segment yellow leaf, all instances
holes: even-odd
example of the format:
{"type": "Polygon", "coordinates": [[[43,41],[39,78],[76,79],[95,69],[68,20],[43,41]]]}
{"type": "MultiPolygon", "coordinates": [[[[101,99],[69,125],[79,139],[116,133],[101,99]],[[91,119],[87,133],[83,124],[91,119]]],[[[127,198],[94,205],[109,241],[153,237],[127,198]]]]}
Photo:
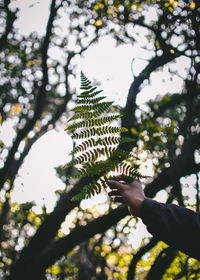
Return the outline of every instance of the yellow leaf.
{"type": "Polygon", "coordinates": [[[196,4],[197,3],[193,2],[190,4],[190,8],[193,9],[195,8],[196,4]]]}
{"type": "Polygon", "coordinates": [[[33,60],[29,60],[31,61],[28,61],[26,66],[29,67],[33,66],[34,64],[33,60]]]}
{"type": "Polygon", "coordinates": [[[54,265],[49,269],[52,274],[55,275],[59,274],[61,271],[60,267],[58,265],[54,265]]]}
{"type": "Polygon", "coordinates": [[[110,254],[107,258],[107,263],[110,265],[116,265],[118,261],[118,257],[117,254],[111,253],[113,254],[110,254]]]}
{"type": "Polygon", "coordinates": [[[149,41],[150,41],[152,37],[151,35],[147,35],[148,42],[149,41]]]}
{"type": "Polygon", "coordinates": [[[22,110],[19,104],[17,104],[16,103],[15,108],[16,113],[20,113],[22,110]]]}
{"type": "Polygon", "coordinates": [[[19,104],[16,104],[12,105],[10,113],[11,116],[13,116],[17,114],[18,116],[20,114],[22,110],[19,104]]]}
{"type": "Polygon", "coordinates": [[[103,23],[101,19],[97,19],[95,23],[95,26],[100,27],[102,24],[103,23]]]}
{"type": "Polygon", "coordinates": [[[155,42],[156,47],[157,46],[159,46],[159,41],[157,39],[155,42]]]}
{"type": "Polygon", "coordinates": [[[181,6],[178,1],[172,0],[168,1],[170,2],[164,4],[166,8],[167,6],[170,12],[173,12],[174,10],[172,6],[172,5],[181,6]]]}
{"type": "Polygon", "coordinates": [[[131,133],[133,134],[137,134],[137,130],[135,128],[131,128],[131,133]]]}
{"type": "Polygon", "coordinates": [[[174,8],[170,7],[167,9],[172,13],[174,10],[174,8]]]}
{"type": "Polygon", "coordinates": [[[169,96],[168,95],[164,95],[161,101],[164,103],[165,102],[169,100],[169,96]]]}
{"type": "Polygon", "coordinates": [[[177,1],[173,1],[173,4],[180,6],[179,2],[177,1]]]}

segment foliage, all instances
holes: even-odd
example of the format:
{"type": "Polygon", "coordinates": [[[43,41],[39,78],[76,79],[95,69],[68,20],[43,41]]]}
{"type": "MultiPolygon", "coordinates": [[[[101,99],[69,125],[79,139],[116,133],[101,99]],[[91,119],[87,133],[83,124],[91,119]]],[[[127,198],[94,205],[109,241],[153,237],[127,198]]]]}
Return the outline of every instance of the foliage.
{"type": "Polygon", "coordinates": [[[120,133],[127,131],[127,129],[119,126],[111,126],[111,123],[122,117],[122,115],[108,115],[107,112],[110,108],[113,102],[99,102],[106,98],[105,96],[97,97],[102,91],[91,85],[91,83],[81,71],[81,89],[84,90],[78,97],[77,106],[71,110],[76,113],[71,117],[69,121],[79,121],[71,125],[66,128],[67,131],[72,131],[72,138],[76,140],[83,139],[83,141],[78,145],[74,147],[71,153],[73,159],[64,167],[79,166],[75,171],[74,178],[89,177],[94,177],[92,182],[88,185],[83,186],[81,192],[71,199],[76,200],[80,200],[84,198],[88,198],[92,195],[100,193],[101,189],[106,187],[106,180],[113,177],[109,177],[110,172],[114,172],[115,176],[119,176],[131,180],[134,178],[142,178],[142,176],[137,169],[128,164],[126,160],[134,157],[131,153],[120,148],[120,144],[125,143],[132,142],[133,138],[125,138],[120,136],[120,133]]]}
{"type": "MultiPolygon", "coordinates": [[[[11,206],[9,215],[9,219],[5,222],[4,226],[4,230],[1,234],[1,246],[0,269],[0,274],[3,275],[5,274],[2,272],[9,272],[14,262],[16,255],[29,241],[29,240],[36,230],[43,222],[46,214],[44,208],[42,214],[36,214],[33,210],[34,204],[29,202],[21,204],[15,203],[14,202],[11,206]]],[[[2,212],[3,203],[1,203],[1,210],[2,212]]]]}
{"type": "MultiPolygon", "coordinates": [[[[130,219],[127,209],[119,208],[117,204],[109,204],[105,197],[101,205],[102,194],[99,194],[95,212],[91,206],[87,211],[83,201],[71,201],[71,198],[80,193],[83,185],[92,183],[91,177],[83,177],[69,180],[68,175],[73,176],[73,166],[64,170],[57,169],[58,175],[66,186],[65,190],[59,190],[57,202],[51,213],[46,213],[45,207],[38,215],[32,204],[13,204],[12,199],[13,190],[17,189],[24,160],[28,157],[33,144],[48,131],[54,129],[63,129],[71,113],[70,109],[75,99],[74,81],[77,77],[76,59],[80,57],[105,35],[111,36],[117,45],[133,46],[132,66],[133,78],[127,95],[125,105],[118,106],[123,115],[121,119],[121,126],[128,129],[119,136],[131,138],[135,141],[120,144],[127,151],[139,157],[138,161],[142,171],[146,164],[152,166],[153,179],[145,181],[145,193],[148,197],[189,207],[198,211],[200,206],[199,191],[199,164],[200,82],[199,76],[200,46],[199,24],[200,20],[200,1],[149,1],[92,1],[61,1],[51,0],[45,33],[41,36],[34,32],[24,36],[16,26],[17,20],[20,14],[13,0],[3,0],[0,4],[1,27],[0,32],[0,128],[9,134],[7,127],[11,126],[13,134],[9,136],[9,142],[0,134],[0,237],[1,241],[0,268],[0,279],[24,280],[47,279],[92,279],[113,279],[121,277],[119,267],[125,272],[122,277],[132,279],[143,278],[151,272],[164,279],[178,279],[199,278],[199,262],[179,253],[172,260],[173,252],[147,238],[135,251],[129,241],[138,239],[139,220],[130,219]],[[170,265],[159,276],[154,264],[158,264],[163,255],[170,265]],[[151,100],[142,104],[137,102],[141,96],[151,100]],[[64,231],[65,222],[71,225],[64,231]],[[176,84],[181,84],[176,89],[170,87],[176,84]],[[54,53],[59,53],[60,58],[55,58],[54,53]],[[153,93],[160,94],[155,99],[153,93]],[[138,61],[140,68],[135,67],[138,61]],[[166,88],[166,81],[170,86],[166,88]],[[150,85],[154,86],[153,92],[150,85]]],[[[121,71],[120,57],[116,56],[115,67],[119,67],[119,79],[127,73],[121,71]]],[[[94,102],[104,102],[100,95],[93,98],[94,102]]],[[[72,156],[83,151],[81,145],[72,156]]],[[[85,141],[86,146],[90,147],[96,143],[85,141]]],[[[135,164],[135,159],[130,159],[129,164],[135,164]]],[[[114,143],[118,146],[118,140],[111,138],[114,143]]],[[[105,55],[104,68],[108,67],[105,55]]],[[[94,62],[94,77],[97,67],[94,62]]],[[[45,188],[42,183],[37,189],[45,188]]]]}

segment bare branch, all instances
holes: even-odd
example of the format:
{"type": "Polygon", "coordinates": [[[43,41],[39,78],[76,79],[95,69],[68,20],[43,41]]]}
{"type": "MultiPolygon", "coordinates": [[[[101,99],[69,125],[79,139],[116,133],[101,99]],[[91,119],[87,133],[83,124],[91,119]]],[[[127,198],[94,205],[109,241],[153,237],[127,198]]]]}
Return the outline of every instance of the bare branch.
{"type": "Polygon", "coordinates": [[[103,233],[118,222],[123,218],[129,214],[128,209],[125,207],[119,207],[118,209],[112,210],[106,215],[100,217],[90,222],[85,226],[80,226],[75,228],[70,234],[63,238],[56,241],[51,245],[45,249],[41,255],[41,260],[47,267],[55,262],[55,260],[59,258],[63,255],[70,251],[74,248],[74,246],[82,242],[83,241],[87,240],[93,236],[98,233],[103,233]]]}
{"type": "Polygon", "coordinates": [[[153,248],[158,242],[158,241],[155,237],[151,238],[150,242],[145,245],[139,249],[137,253],[133,256],[132,260],[129,266],[127,278],[127,280],[133,280],[135,276],[136,265],[143,255],[153,248]]]}
{"type": "Polygon", "coordinates": [[[122,119],[122,126],[126,127],[126,128],[130,129],[135,126],[136,121],[135,118],[135,111],[137,107],[136,104],[136,97],[140,90],[140,88],[143,82],[150,77],[151,73],[155,71],[158,68],[170,62],[176,58],[181,55],[178,53],[173,54],[166,52],[161,56],[156,56],[150,60],[148,64],[145,68],[134,80],[130,87],[128,95],[126,104],[124,109],[125,115],[122,119]]]}
{"type": "Polygon", "coordinates": [[[153,198],[156,194],[159,191],[171,185],[172,186],[176,180],[180,178],[200,171],[200,164],[197,164],[186,161],[183,160],[182,156],[180,156],[175,159],[171,164],[169,168],[164,168],[160,174],[154,179],[152,183],[148,184],[145,188],[145,193],[147,197],[153,198]]]}
{"type": "Polygon", "coordinates": [[[3,7],[1,8],[5,10],[7,14],[6,19],[6,26],[5,31],[1,37],[0,40],[0,50],[1,52],[6,45],[7,43],[8,34],[12,31],[14,22],[16,20],[17,16],[16,17],[17,12],[12,12],[9,8],[10,0],[5,0],[4,3],[3,7]]]}
{"type": "Polygon", "coordinates": [[[4,202],[1,210],[0,219],[0,241],[1,243],[3,230],[3,226],[6,222],[8,217],[8,215],[10,209],[10,205],[9,198],[6,198],[5,202],[4,202]]]}
{"type": "MultiPolygon", "coordinates": [[[[104,232],[114,225],[123,218],[129,213],[127,208],[120,208],[113,210],[109,213],[94,220],[90,222],[85,226],[80,226],[75,228],[70,234],[65,237],[55,241],[50,244],[41,252],[41,248],[34,253],[38,253],[31,256],[30,251],[26,256],[26,258],[20,258],[11,274],[11,280],[18,280],[18,272],[21,280],[26,278],[28,274],[30,280],[38,278],[43,274],[46,268],[50,266],[58,259],[70,251],[78,244],[94,236],[95,234],[104,232]],[[22,266],[24,272],[23,279],[21,273],[21,272],[22,266]],[[30,275],[30,271],[32,271],[32,275],[30,275]]],[[[48,236],[48,232],[46,232],[46,237],[48,236]]],[[[41,242],[40,245],[44,245],[41,242]]]]}
{"type": "Polygon", "coordinates": [[[28,133],[34,127],[35,123],[40,117],[43,111],[46,101],[46,86],[48,82],[47,65],[47,52],[50,40],[50,38],[53,26],[53,22],[55,18],[57,9],[56,11],[55,4],[56,0],[52,0],[50,16],[49,15],[49,20],[47,26],[47,30],[45,38],[42,47],[41,51],[42,53],[42,60],[43,78],[41,87],[39,90],[38,96],[36,101],[34,114],[33,118],[29,120],[23,129],[19,131],[19,132],[8,155],[6,162],[3,169],[0,172],[0,189],[3,188],[3,185],[5,181],[9,176],[10,170],[12,169],[11,167],[14,161],[14,156],[17,150],[20,143],[28,133]]]}
{"type": "Polygon", "coordinates": [[[163,275],[167,269],[173,261],[176,256],[177,252],[176,250],[170,247],[168,247],[163,250],[162,250],[156,259],[149,272],[146,278],[148,280],[154,279],[155,280],[161,280],[163,276],[163,275]]]}

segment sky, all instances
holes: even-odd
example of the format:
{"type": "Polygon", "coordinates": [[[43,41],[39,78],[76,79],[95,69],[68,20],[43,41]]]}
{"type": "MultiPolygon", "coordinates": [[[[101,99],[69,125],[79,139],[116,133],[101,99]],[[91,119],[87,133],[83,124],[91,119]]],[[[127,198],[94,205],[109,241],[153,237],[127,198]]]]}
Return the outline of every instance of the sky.
{"type": "MultiPolygon", "coordinates": [[[[66,164],[69,159],[68,155],[72,147],[72,141],[65,131],[63,127],[58,129],[49,131],[34,144],[21,169],[18,177],[15,182],[15,188],[12,194],[12,200],[17,202],[36,201],[35,211],[40,212],[41,207],[45,204],[48,212],[53,210],[57,197],[55,190],[60,189],[64,189],[64,184],[56,175],[55,167],[66,164]]],[[[101,87],[110,100],[114,100],[116,104],[124,105],[126,100],[128,90],[134,78],[133,75],[138,75],[145,65],[149,55],[136,44],[134,47],[130,45],[118,46],[116,49],[114,40],[108,36],[101,38],[98,44],[91,47],[86,51],[82,57],[77,59],[77,72],[83,71],[89,79],[95,78],[101,83],[101,87]]],[[[17,25],[21,33],[27,35],[31,32],[35,31],[42,35],[45,31],[46,23],[48,16],[48,11],[49,1],[30,1],[18,0],[14,2],[13,6],[20,7],[19,18],[17,25]],[[37,20],[34,19],[37,14],[37,20]]],[[[162,72],[152,74],[151,78],[150,85],[145,87],[139,94],[137,98],[137,103],[140,107],[145,109],[145,102],[151,98],[153,98],[158,94],[169,92],[179,92],[182,86],[182,80],[177,77],[170,79],[169,67],[165,66],[162,72]]],[[[1,135],[5,142],[9,142],[13,136],[12,124],[7,123],[6,128],[2,128],[1,135]]],[[[188,65],[188,60],[183,58],[178,60],[174,66],[184,78],[185,73],[184,67],[188,65]]],[[[143,173],[153,176],[151,162],[147,162],[147,168],[143,167],[143,173]]],[[[97,203],[105,204],[105,195],[97,201],[92,202],[97,203]]],[[[161,200],[166,200],[162,192],[157,198],[161,200]]],[[[84,205],[84,201],[81,206],[86,208],[88,204],[84,205]]],[[[67,223],[64,230],[67,232],[67,223]]],[[[137,247],[137,238],[134,243],[137,247]]],[[[71,222],[69,218],[68,224],[71,222]]],[[[77,84],[80,84],[78,79],[77,84]]]]}

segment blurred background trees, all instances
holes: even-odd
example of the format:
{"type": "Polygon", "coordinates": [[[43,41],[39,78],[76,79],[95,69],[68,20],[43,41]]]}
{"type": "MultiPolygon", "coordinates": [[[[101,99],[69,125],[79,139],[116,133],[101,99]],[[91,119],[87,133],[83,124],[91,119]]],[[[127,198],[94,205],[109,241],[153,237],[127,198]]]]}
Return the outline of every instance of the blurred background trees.
{"type": "MultiPolygon", "coordinates": [[[[0,201],[0,237],[1,241],[0,258],[0,274],[2,279],[146,279],[199,279],[200,269],[199,262],[181,253],[150,237],[145,237],[137,249],[133,249],[130,240],[136,238],[139,220],[129,216],[127,209],[106,201],[88,208],[70,200],[79,190],[82,182],[72,182],[67,179],[65,172],[57,168],[58,175],[66,185],[66,189],[59,192],[58,199],[53,211],[49,213],[44,206],[38,215],[33,210],[34,203],[12,203],[11,199],[20,168],[35,142],[48,131],[64,125],[70,114],[70,102],[74,102],[77,94],[73,82],[79,74],[76,67],[76,58],[81,55],[104,36],[108,35],[115,39],[116,45],[137,44],[149,54],[141,71],[134,75],[127,97],[125,107],[117,106],[125,114],[122,120],[122,126],[128,128],[128,136],[136,140],[128,147],[142,159],[137,163],[151,162],[154,174],[153,178],[145,182],[145,192],[148,197],[155,198],[161,197],[165,203],[176,203],[199,212],[200,128],[199,124],[200,112],[200,23],[200,9],[198,1],[83,1],[51,0],[45,36],[41,36],[34,32],[29,35],[23,35],[15,26],[19,11],[13,5],[14,1],[6,0],[0,2],[1,23],[0,56],[1,79],[0,84],[1,127],[5,127],[10,121],[15,132],[10,145],[1,140],[0,201]],[[160,88],[160,93],[155,99],[151,99],[141,108],[137,103],[137,96],[149,86],[153,77],[166,70],[175,83],[177,76],[182,82],[182,89],[178,92],[165,92],[160,88]],[[62,225],[73,213],[73,218],[67,235],[62,232],[62,225]],[[187,66],[180,70],[182,59],[187,59],[187,66]],[[58,60],[52,55],[57,51],[63,59],[58,60]],[[61,25],[63,17],[67,22],[66,26],[61,25]],[[99,206],[105,205],[103,212],[99,206]]],[[[116,64],[120,64],[120,57],[116,57],[116,64]]],[[[134,64],[137,54],[133,60],[134,64]]]]}

